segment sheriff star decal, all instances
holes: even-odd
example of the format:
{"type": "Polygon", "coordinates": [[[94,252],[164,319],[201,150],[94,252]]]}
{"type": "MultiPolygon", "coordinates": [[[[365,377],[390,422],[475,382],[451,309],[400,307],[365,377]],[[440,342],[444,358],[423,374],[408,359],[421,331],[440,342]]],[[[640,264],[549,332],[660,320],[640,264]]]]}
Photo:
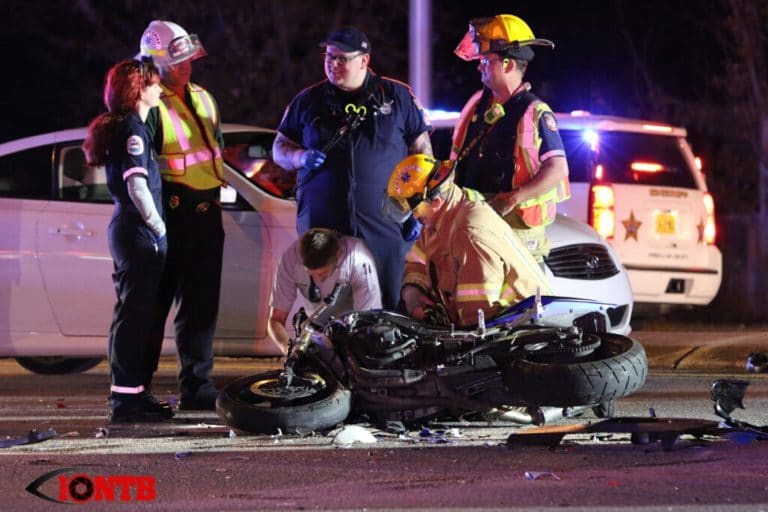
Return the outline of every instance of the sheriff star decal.
{"type": "Polygon", "coordinates": [[[628,219],[621,221],[625,228],[625,241],[631,238],[638,242],[638,235],[639,229],[642,224],[642,222],[636,219],[632,210],[628,219]]]}

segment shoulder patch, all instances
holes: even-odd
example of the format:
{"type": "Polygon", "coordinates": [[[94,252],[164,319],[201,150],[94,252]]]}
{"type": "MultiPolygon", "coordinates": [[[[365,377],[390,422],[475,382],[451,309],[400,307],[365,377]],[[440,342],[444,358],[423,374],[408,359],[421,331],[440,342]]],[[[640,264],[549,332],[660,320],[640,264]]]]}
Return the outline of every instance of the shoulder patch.
{"type": "Polygon", "coordinates": [[[138,156],[144,154],[144,145],[143,141],[141,137],[137,135],[131,135],[127,140],[126,145],[127,153],[134,156],[138,156]]]}
{"type": "Polygon", "coordinates": [[[557,131],[558,129],[557,122],[555,116],[550,112],[545,112],[543,116],[546,127],[551,131],[557,131]]]}

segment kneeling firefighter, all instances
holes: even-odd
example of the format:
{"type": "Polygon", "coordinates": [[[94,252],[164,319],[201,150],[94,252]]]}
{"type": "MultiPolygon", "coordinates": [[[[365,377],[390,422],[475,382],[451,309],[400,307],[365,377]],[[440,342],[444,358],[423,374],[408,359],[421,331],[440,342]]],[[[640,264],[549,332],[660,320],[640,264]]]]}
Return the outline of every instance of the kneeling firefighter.
{"type": "Polygon", "coordinates": [[[437,161],[426,154],[414,154],[403,159],[391,174],[383,207],[384,214],[398,223],[412,214],[424,225],[421,234],[407,254],[401,296],[408,314],[415,318],[445,325],[450,323],[464,328],[478,323],[478,309],[489,319],[502,309],[536,293],[551,294],[551,288],[545,275],[531,254],[509,226],[485,201],[482,195],[471,189],[463,189],[453,183],[455,161],[437,161]]]}

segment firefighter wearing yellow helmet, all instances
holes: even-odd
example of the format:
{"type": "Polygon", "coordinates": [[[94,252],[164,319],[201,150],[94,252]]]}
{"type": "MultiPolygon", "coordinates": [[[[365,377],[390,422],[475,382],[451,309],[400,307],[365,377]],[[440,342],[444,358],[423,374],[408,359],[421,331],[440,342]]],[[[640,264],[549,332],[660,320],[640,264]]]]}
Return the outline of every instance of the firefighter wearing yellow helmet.
{"type": "Polygon", "coordinates": [[[470,189],[463,189],[453,183],[455,161],[439,161],[425,154],[415,154],[407,157],[397,165],[389,179],[383,211],[393,221],[400,222],[411,214],[424,224],[421,234],[407,254],[401,296],[408,314],[418,319],[444,324],[451,323],[462,328],[478,323],[478,310],[482,310],[486,318],[492,317],[502,309],[540,291],[545,294],[551,293],[547,278],[530,253],[508,225],[485,201],[482,195],[470,189]]]}
{"type": "Polygon", "coordinates": [[[496,17],[471,20],[469,29],[454,52],[466,61],[477,60],[483,88],[472,96],[463,109],[453,136],[452,158],[458,160],[456,183],[475,189],[485,195],[491,205],[512,227],[539,262],[550,252],[544,227],[555,220],[556,204],[570,197],[567,160],[554,114],[549,107],[530,91],[530,84],[522,80],[527,68],[534,55],[533,46],[554,48],[553,41],[536,38],[528,25],[518,16],[503,14],[496,17]]]}
{"type": "Polygon", "coordinates": [[[151,59],[159,69],[163,91],[159,107],[151,111],[146,120],[147,129],[153,141],[163,182],[163,196],[168,234],[168,253],[162,279],[161,293],[151,335],[156,349],[148,355],[157,362],[163,337],[164,326],[173,302],[178,306],[174,324],[179,362],[179,408],[189,410],[214,410],[217,393],[211,375],[213,364],[213,343],[218,311],[223,253],[224,235],[219,196],[223,180],[222,139],[218,107],[212,95],[202,87],[191,82],[192,61],[207,55],[200,39],[174,22],[154,19],[147,27],[140,38],[138,59],[151,59]]]}

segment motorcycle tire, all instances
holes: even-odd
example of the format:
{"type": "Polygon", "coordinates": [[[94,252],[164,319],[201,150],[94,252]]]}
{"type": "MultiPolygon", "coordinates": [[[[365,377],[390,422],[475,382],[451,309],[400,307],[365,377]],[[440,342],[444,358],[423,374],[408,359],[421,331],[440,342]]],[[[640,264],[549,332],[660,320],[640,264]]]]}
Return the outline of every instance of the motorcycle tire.
{"type": "Polygon", "coordinates": [[[351,392],[338,384],[335,379],[325,379],[314,372],[297,372],[294,383],[306,379],[321,383],[312,387],[293,385],[286,389],[278,386],[281,370],[274,370],[238,379],[229,384],[219,393],[216,403],[217,413],[228,426],[251,433],[275,434],[279,432],[286,434],[307,433],[331,428],[346,419],[351,409],[351,392]]]}
{"type": "Polygon", "coordinates": [[[632,338],[606,333],[600,333],[600,346],[589,355],[582,357],[575,357],[569,361],[558,359],[548,360],[523,354],[520,358],[511,360],[502,367],[503,379],[510,393],[517,400],[533,405],[562,407],[603,404],[632,393],[641,388],[645,381],[648,371],[648,365],[645,351],[641,344],[632,338]]]}

